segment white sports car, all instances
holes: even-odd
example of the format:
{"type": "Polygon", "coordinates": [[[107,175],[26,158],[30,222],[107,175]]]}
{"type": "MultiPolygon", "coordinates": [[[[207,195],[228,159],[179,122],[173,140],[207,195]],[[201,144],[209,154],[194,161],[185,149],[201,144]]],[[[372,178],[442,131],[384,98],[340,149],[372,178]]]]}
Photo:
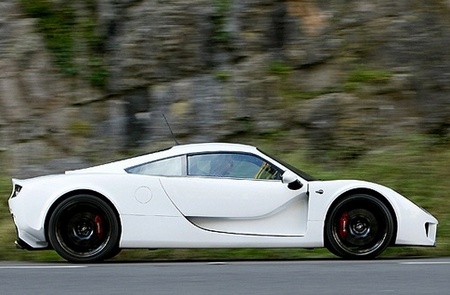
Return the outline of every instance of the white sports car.
{"type": "Polygon", "coordinates": [[[66,260],[73,262],[96,262],[111,258],[124,248],[197,248],[298,247],[305,248],[326,247],[333,253],[341,257],[355,259],[375,258],[389,246],[435,246],[438,219],[396,192],[386,187],[369,182],[350,180],[320,181],[297,169],[264,153],[255,147],[237,144],[208,143],[204,144],[178,145],[166,150],[81,170],[69,171],[61,175],[52,175],[23,180],[13,179],[13,190],[9,200],[9,205],[17,231],[17,246],[26,249],[53,249],[66,260]]]}

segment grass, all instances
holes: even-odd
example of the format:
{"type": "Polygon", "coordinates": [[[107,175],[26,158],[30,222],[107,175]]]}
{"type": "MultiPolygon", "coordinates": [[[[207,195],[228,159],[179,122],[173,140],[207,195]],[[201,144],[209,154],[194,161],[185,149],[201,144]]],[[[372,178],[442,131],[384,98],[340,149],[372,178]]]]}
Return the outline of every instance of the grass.
{"type": "MultiPolygon", "coordinates": [[[[437,248],[414,248],[407,247],[389,248],[381,257],[445,256],[450,256],[450,199],[448,195],[450,188],[450,170],[447,165],[450,161],[450,149],[446,146],[434,146],[426,137],[407,135],[401,138],[392,138],[390,146],[369,153],[355,160],[346,162],[332,161],[319,163],[311,161],[311,151],[305,150],[299,150],[294,146],[280,154],[276,138],[256,140],[251,142],[271,154],[278,154],[281,158],[310,173],[323,179],[361,179],[380,183],[393,188],[432,213],[440,222],[438,230],[438,237],[437,248]]],[[[125,250],[115,259],[120,260],[215,260],[280,259],[330,258],[334,256],[324,249],[307,250],[303,249],[184,249],[160,249],[151,251],[147,250],[125,250]]],[[[32,252],[15,249],[13,242],[15,238],[15,230],[8,211],[7,200],[11,191],[10,179],[3,177],[0,181],[0,248],[0,260],[55,261],[62,260],[52,251],[42,251],[32,252]]]]}

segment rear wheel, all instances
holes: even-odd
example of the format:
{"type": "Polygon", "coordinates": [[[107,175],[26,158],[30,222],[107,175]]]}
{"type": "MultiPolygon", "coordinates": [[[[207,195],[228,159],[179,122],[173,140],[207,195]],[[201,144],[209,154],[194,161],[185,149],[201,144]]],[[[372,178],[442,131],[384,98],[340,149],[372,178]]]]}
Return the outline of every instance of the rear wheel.
{"type": "Polygon", "coordinates": [[[327,247],[332,253],[343,258],[358,259],[366,259],[373,258],[381,254],[391,242],[395,230],[393,217],[385,204],[378,199],[370,195],[362,194],[356,194],[345,198],[332,208],[326,222],[326,230],[327,247]]]}
{"type": "Polygon", "coordinates": [[[57,206],[50,217],[48,233],[49,241],[52,246],[59,255],[70,262],[86,263],[97,262],[110,258],[118,252],[119,226],[116,214],[108,204],[99,198],[91,195],[77,195],[68,198],[57,206]]]}

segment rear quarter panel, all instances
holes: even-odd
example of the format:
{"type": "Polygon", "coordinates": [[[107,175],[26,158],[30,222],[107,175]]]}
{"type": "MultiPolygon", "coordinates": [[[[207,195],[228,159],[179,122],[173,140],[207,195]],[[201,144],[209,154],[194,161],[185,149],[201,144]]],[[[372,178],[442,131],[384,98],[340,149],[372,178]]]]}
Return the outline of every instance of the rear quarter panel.
{"type": "Polygon", "coordinates": [[[156,215],[179,216],[179,213],[167,197],[162,188],[158,177],[123,174],[83,174],[75,175],[58,175],[31,179],[19,182],[24,187],[20,194],[16,199],[22,202],[22,206],[15,206],[21,208],[21,214],[25,215],[29,224],[35,228],[41,227],[45,222],[45,218],[55,202],[78,191],[85,190],[93,191],[102,195],[110,201],[117,210],[120,216],[125,215],[156,215]]]}

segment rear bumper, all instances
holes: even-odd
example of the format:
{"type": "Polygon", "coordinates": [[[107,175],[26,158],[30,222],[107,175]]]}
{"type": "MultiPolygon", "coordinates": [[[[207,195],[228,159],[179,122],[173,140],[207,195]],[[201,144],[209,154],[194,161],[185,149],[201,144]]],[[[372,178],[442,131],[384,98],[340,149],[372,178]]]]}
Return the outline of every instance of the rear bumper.
{"type": "Polygon", "coordinates": [[[24,241],[22,239],[18,238],[17,238],[15,242],[16,247],[17,249],[28,250],[36,250],[36,249],[32,247],[24,241]]]}
{"type": "Polygon", "coordinates": [[[15,226],[16,232],[17,237],[15,241],[16,248],[20,249],[29,250],[37,250],[50,249],[49,243],[45,239],[45,237],[43,233],[43,229],[37,230],[27,225],[26,223],[19,219],[12,213],[12,219],[15,226]]]}
{"type": "Polygon", "coordinates": [[[51,247],[47,246],[48,247],[38,248],[34,248],[23,240],[19,238],[17,238],[14,243],[15,243],[16,248],[19,249],[32,251],[35,250],[45,250],[52,249],[51,247]]]}

